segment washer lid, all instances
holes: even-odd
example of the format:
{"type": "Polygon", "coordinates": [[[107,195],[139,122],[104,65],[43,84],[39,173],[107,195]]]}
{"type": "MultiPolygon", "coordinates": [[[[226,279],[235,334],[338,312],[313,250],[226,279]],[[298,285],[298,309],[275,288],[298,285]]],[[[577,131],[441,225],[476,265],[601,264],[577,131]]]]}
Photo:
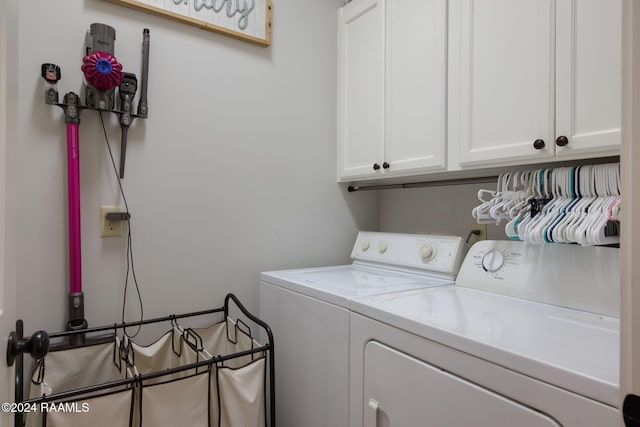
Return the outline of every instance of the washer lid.
{"type": "Polygon", "coordinates": [[[349,309],[350,300],[355,297],[374,295],[384,293],[415,289],[432,286],[440,286],[454,283],[452,281],[423,275],[406,273],[380,268],[355,265],[351,265],[267,272],[261,273],[261,281],[307,295],[349,309]]]}
{"type": "Polygon", "coordinates": [[[352,310],[372,318],[529,376],[616,407],[619,403],[619,319],[458,286],[437,287],[354,299],[351,305],[352,310]]]}

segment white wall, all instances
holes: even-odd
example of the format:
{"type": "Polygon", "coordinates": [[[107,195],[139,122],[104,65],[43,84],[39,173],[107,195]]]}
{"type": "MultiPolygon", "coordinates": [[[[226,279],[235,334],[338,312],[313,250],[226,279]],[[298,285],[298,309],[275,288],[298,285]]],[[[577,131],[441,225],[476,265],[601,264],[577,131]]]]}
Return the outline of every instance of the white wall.
{"type": "MultiPolygon", "coordinates": [[[[116,56],[127,70],[139,74],[142,28],[151,29],[151,48],[148,121],[136,121],[130,131],[124,185],[131,213],[136,272],[145,304],[145,318],[220,305],[226,292],[235,292],[251,309],[257,310],[259,272],[263,270],[346,263],[357,230],[378,228],[377,193],[349,194],[335,182],[336,14],[341,1],[273,0],[273,45],[267,49],[98,0],[32,1],[8,0],[19,3],[18,119],[17,162],[17,307],[27,332],[35,329],[60,330],[65,326],[68,285],[65,128],[61,109],[44,104],[40,64],[51,61],[62,67],[61,93],[80,90],[83,37],[92,22],[106,23],[117,29],[116,56]]],[[[84,111],[80,131],[83,282],[88,323],[95,326],[119,320],[125,273],[125,238],[99,238],[99,205],[121,204],[96,111],[84,111]]],[[[114,154],[118,156],[120,130],[114,117],[105,116],[114,154]]],[[[127,305],[130,320],[138,317],[136,294],[131,293],[127,305]]]]}
{"type": "MultiPolygon", "coordinates": [[[[16,191],[14,178],[16,153],[15,144],[9,145],[8,141],[15,141],[16,128],[15,124],[16,118],[15,110],[8,108],[17,98],[15,87],[9,83],[17,77],[15,70],[7,66],[17,60],[17,40],[6,36],[10,33],[16,31],[16,5],[0,0],[0,334],[3,354],[6,354],[6,344],[10,331],[15,330],[16,311],[15,306],[16,299],[15,292],[16,271],[15,252],[16,237],[15,228],[16,215],[15,205],[16,191]]],[[[4,360],[0,364],[0,402],[13,402],[14,394],[13,368],[8,368],[4,360]]],[[[0,427],[12,427],[14,419],[13,414],[7,413],[0,413],[0,427]]]]}

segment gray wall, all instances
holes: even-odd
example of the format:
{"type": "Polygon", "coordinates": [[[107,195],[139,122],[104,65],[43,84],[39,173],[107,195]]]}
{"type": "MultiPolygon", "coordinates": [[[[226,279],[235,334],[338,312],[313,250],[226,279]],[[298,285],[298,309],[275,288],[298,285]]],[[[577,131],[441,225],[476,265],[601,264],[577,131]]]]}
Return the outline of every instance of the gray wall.
{"type": "MultiPolygon", "coordinates": [[[[450,186],[423,188],[384,190],[380,192],[380,231],[404,232],[409,233],[453,234],[466,238],[475,220],[471,214],[473,208],[480,204],[477,196],[478,190],[483,189],[496,190],[496,184],[468,184],[450,186]]],[[[488,239],[500,240],[505,239],[504,228],[505,222],[497,227],[492,224],[487,224],[487,233],[488,239]]]]}
{"type": "MultiPolygon", "coordinates": [[[[225,292],[235,292],[252,310],[257,310],[259,272],[264,270],[346,263],[357,229],[378,229],[377,193],[347,194],[345,188],[336,184],[336,13],[343,1],[273,0],[273,45],[266,49],[99,0],[29,1],[8,0],[19,4],[18,41],[19,45],[18,82],[17,164],[14,179],[17,184],[17,313],[26,321],[26,330],[63,328],[66,320],[67,270],[66,138],[61,109],[44,105],[40,63],[53,61],[62,67],[61,93],[80,90],[84,34],[92,22],[101,22],[117,28],[116,57],[131,71],[139,73],[142,28],[151,30],[150,115],[147,121],[136,121],[130,131],[124,187],[131,212],[135,267],[145,305],[145,318],[220,305],[225,292]]],[[[99,238],[99,206],[122,204],[96,111],[85,111],[80,128],[83,281],[86,298],[86,316],[91,326],[119,320],[124,285],[126,238],[99,238]]],[[[119,127],[114,117],[104,117],[115,156],[119,151],[119,127]]],[[[137,300],[130,286],[128,320],[138,317],[137,300]]]]}

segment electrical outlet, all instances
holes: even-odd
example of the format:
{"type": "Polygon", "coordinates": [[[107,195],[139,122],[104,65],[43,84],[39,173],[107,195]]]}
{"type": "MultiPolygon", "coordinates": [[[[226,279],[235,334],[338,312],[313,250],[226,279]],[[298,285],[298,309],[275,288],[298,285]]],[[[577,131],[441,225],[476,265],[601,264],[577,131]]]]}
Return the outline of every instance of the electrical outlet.
{"type": "Polygon", "coordinates": [[[126,210],[120,206],[101,206],[100,211],[100,215],[101,237],[115,237],[122,236],[123,234],[124,221],[117,221],[107,220],[106,217],[107,213],[114,212],[123,212],[126,210]]]}
{"type": "Polygon", "coordinates": [[[472,231],[479,231],[480,233],[476,235],[477,234],[473,234],[471,238],[471,244],[473,244],[479,241],[483,240],[487,240],[487,224],[481,224],[473,223],[470,227],[472,231]]]}

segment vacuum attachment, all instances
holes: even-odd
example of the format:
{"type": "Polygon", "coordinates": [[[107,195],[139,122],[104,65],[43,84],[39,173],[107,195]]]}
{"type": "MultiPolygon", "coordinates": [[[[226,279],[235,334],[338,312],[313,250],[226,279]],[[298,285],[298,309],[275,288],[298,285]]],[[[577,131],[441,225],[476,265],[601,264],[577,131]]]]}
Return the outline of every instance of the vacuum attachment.
{"type": "Polygon", "coordinates": [[[137,79],[134,73],[125,73],[119,88],[119,95],[121,102],[121,112],[120,116],[121,136],[120,164],[119,173],[120,179],[124,178],[124,173],[126,152],[128,129],[133,119],[132,115],[132,102],[137,90],[137,79]]]}
{"type": "Polygon", "coordinates": [[[55,64],[49,63],[45,63],[41,65],[41,75],[45,81],[45,102],[48,104],[52,104],[54,105],[58,103],[58,94],[57,83],[61,78],[61,70],[59,66],[55,64]]]}
{"type": "Polygon", "coordinates": [[[141,90],[139,103],[137,112],[139,117],[146,118],[148,114],[148,107],[147,92],[149,65],[149,52],[150,42],[149,29],[145,28],[143,31],[142,65],[141,86],[141,90]]]}

